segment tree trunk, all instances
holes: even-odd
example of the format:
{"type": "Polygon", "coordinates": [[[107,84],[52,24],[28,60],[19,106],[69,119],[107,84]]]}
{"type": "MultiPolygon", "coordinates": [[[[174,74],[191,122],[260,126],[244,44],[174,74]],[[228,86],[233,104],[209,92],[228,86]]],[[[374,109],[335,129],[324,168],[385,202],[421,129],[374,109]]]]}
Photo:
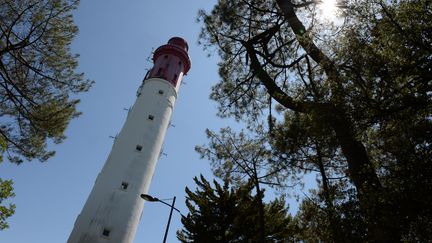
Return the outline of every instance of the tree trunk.
{"type": "Polygon", "coordinates": [[[263,192],[261,191],[259,183],[256,172],[255,163],[254,165],[255,172],[254,185],[256,190],[257,198],[257,204],[259,212],[259,237],[260,237],[259,241],[263,243],[268,242],[266,241],[265,230],[265,226],[264,211],[263,196],[263,192]]]}
{"type": "Polygon", "coordinates": [[[319,144],[315,142],[317,153],[317,165],[319,169],[321,175],[324,198],[326,206],[326,212],[328,216],[330,224],[330,230],[331,230],[334,242],[339,243],[345,242],[343,235],[340,219],[335,209],[329,187],[329,182],[326,173],[319,144]]]}
{"type": "Polygon", "coordinates": [[[400,241],[399,234],[392,229],[391,224],[390,226],[385,218],[389,216],[383,202],[383,197],[384,190],[377,175],[374,167],[370,160],[364,145],[356,139],[352,131],[351,122],[341,113],[335,112],[332,117],[329,117],[330,124],[335,132],[343,153],[347,160],[349,176],[357,190],[358,197],[361,208],[366,218],[368,233],[368,239],[372,242],[396,242],[400,241]]]}
{"type": "Polygon", "coordinates": [[[328,122],[335,132],[343,153],[347,160],[350,178],[357,190],[359,202],[367,221],[368,237],[372,242],[390,242],[399,241],[400,237],[391,230],[389,224],[384,223],[385,220],[383,216],[387,216],[382,198],[383,189],[381,185],[378,177],[363,144],[355,138],[351,121],[347,117],[342,109],[336,109],[343,106],[343,91],[341,87],[343,80],[340,79],[337,68],[334,64],[315,44],[311,38],[307,35],[305,27],[296,15],[295,8],[295,4],[290,0],[275,0],[285,18],[296,36],[299,43],[308,55],[318,64],[322,67],[325,72],[332,87],[332,94],[333,108],[327,109],[321,109],[315,106],[315,110],[322,113],[324,121],[328,122]]]}

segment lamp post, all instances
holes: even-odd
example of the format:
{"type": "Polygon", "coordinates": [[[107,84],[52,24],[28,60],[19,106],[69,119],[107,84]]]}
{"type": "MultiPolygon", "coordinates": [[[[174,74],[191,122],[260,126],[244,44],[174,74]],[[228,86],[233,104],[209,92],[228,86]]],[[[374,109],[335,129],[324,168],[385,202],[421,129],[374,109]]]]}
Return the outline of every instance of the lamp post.
{"type": "Polygon", "coordinates": [[[175,210],[183,217],[185,217],[178,209],[174,207],[176,198],[175,195],[172,199],[172,203],[171,205],[157,198],[147,194],[141,194],[140,197],[145,200],[151,202],[160,202],[170,207],[170,212],[167,224],[163,241],[163,243],[167,242],[166,241],[167,236],[169,228],[173,210],[175,210]]]}

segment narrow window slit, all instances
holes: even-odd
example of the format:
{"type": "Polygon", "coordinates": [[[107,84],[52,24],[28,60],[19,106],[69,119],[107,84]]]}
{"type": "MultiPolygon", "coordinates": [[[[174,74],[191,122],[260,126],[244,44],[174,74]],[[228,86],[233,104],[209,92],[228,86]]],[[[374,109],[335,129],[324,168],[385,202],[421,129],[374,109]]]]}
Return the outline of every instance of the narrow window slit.
{"type": "Polygon", "coordinates": [[[148,118],[150,120],[154,120],[154,116],[153,115],[149,115],[148,118]]]}
{"type": "Polygon", "coordinates": [[[122,190],[126,190],[128,187],[128,183],[126,182],[122,182],[121,187],[122,190]]]}
{"type": "Polygon", "coordinates": [[[142,146],[140,145],[136,145],[136,149],[137,151],[141,151],[142,150],[142,146]]]}
{"type": "Polygon", "coordinates": [[[102,234],[103,236],[108,237],[110,234],[110,230],[105,228],[104,227],[102,234]]]}

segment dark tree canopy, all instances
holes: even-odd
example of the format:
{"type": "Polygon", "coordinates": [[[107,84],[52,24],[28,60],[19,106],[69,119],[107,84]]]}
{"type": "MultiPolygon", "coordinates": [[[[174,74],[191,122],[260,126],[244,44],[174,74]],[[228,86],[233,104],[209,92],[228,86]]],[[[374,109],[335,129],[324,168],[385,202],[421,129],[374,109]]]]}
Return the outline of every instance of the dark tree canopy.
{"type": "Polygon", "coordinates": [[[76,71],[78,55],[71,53],[70,46],[72,41],[78,30],[72,20],[72,12],[77,6],[80,1],[62,0],[25,0],[19,1],[5,0],[0,3],[0,141],[5,150],[9,161],[19,163],[24,159],[28,160],[37,159],[43,162],[55,153],[47,150],[47,142],[60,143],[65,138],[64,132],[71,119],[76,117],[80,114],[76,110],[78,100],[75,95],[88,90],[93,82],[83,79],[83,74],[76,71]]]}
{"type": "MultiPolygon", "coordinates": [[[[263,242],[260,238],[258,219],[258,213],[257,196],[250,193],[254,185],[246,184],[235,187],[231,186],[226,180],[223,186],[213,180],[214,187],[201,175],[200,179],[194,178],[197,188],[194,192],[186,187],[187,198],[186,203],[189,210],[187,217],[181,219],[185,228],[177,232],[178,239],[182,242],[203,242],[214,243],[218,242],[222,243],[237,242],[263,242]]],[[[267,223],[265,229],[265,242],[284,242],[292,239],[291,227],[293,227],[292,223],[283,199],[276,199],[273,201],[265,204],[265,220],[267,223]]]]}
{"type": "Polygon", "coordinates": [[[200,40],[208,50],[216,49],[221,58],[219,65],[220,80],[213,88],[210,97],[218,102],[220,117],[231,116],[251,127],[267,120],[267,137],[272,155],[262,159],[296,174],[316,173],[318,180],[318,187],[303,204],[298,216],[310,215],[300,220],[309,236],[315,234],[315,238],[303,238],[303,240],[340,242],[351,234],[353,241],[396,242],[401,240],[414,241],[429,241],[432,215],[428,205],[432,204],[431,192],[432,164],[431,157],[432,117],[432,3],[427,0],[385,1],[380,0],[344,1],[341,7],[340,24],[332,24],[318,19],[317,1],[285,0],[264,1],[244,0],[230,1],[220,0],[210,13],[200,11],[199,18],[204,24],[200,40]],[[318,230],[326,228],[326,234],[316,234],[318,230]]]}
{"type": "MultiPolygon", "coordinates": [[[[265,217],[265,206],[262,185],[276,185],[281,186],[281,177],[285,177],[283,170],[285,166],[279,166],[272,161],[271,157],[272,153],[269,151],[269,147],[266,141],[266,136],[257,136],[253,138],[246,133],[242,131],[237,134],[229,128],[225,128],[221,130],[219,135],[207,130],[207,136],[210,140],[208,145],[200,146],[196,146],[196,151],[200,153],[202,158],[208,158],[211,162],[214,174],[224,180],[232,182],[237,185],[241,185],[247,183],[253,185],[256,196],[256,202],[258,213],[258,228],[261,242],[265,241],[265,230],[266,226],[265,217]]],[[[255,131],[258,133],[263,132],[262,127],[258,126],[255,131]]]]}
{"type": "MultiPolygon", "coordinates": [[[[77,117],[80,113],[76,111],[76,106],[79,101],[76,95],[89,89],[93,82],[84,79],[83,74],[76,72],[78,55],[71,53],[70,46],[72,41],[78,30],[73,22],[72,13],[80,1],[64,0],[1,0],[0,5],[0,163],[5,153],[8,161],[19,164],[25,160],[37,159],[42,162],[54,155],[54,151],[50,151],[47,147],[48,142],[59,143],[65,139],[64,133],[71,119],[77,117]]],[[[3,200],[13,196],[11,180],[0,180],[0,230],[7,228],[6,218],[11,216],[14,212],[15,205],[11,204],[7,206],[1,205],[3,200]]]]}

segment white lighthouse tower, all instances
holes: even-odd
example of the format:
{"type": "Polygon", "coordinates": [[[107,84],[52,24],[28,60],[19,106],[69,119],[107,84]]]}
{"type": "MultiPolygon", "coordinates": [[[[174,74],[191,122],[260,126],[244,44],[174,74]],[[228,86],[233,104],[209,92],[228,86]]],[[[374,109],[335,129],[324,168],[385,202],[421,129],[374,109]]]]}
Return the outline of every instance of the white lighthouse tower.
{"type": "Polygon", "coordinates": [[[174,106],[183,76],[187,73],[191,66],[188,54],[188,46],[186,41],[178,37],[172,37],[166,45],[161,46],[155,51],[153,56],[154,66],[147,74],[138,90],[136,102],[130,110],[123,128],[116,138],[110,154],[102,170],[97,177],[93,188],[80,214],[75,221],[74,227],[67,242],[72,243],[132,243],[142,213],[144,200],[140,198],[140,193],[147,193],[160,154],[161,148],[174,106]]]}

